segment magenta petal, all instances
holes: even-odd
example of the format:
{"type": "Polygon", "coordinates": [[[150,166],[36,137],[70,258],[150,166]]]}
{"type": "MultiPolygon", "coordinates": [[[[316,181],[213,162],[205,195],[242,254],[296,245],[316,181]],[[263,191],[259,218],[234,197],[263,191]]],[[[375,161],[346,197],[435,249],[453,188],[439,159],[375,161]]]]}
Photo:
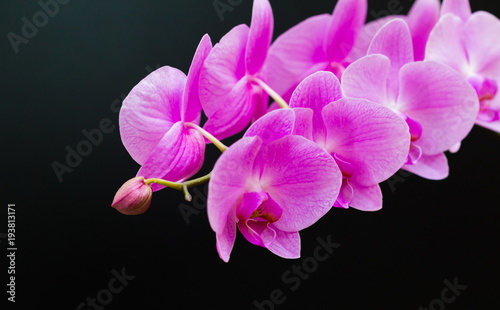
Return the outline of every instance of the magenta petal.
{"type": "Polygon", "coordinates": [[[385,16],[370,22],[365,25],[359,33],[357,37],[356,41],[349,55],[346,60],[347,62],[351,63],[367,55],[368,48],[376,34],[385,24],[397,18],[405,19],[407,16],[397,15],[388,15],[390,16],[385,16]]]}
{"type": "Polygon", "coordinates": [[[182,94],[184,90],[186,82],[186,75],[177,69],[170,67],[163,67],[156,70],[143,79],[135,86],[124,100],[120,112],[119,120],[120,128],[120,134],[125,147],[135,161],[142,165],[146,160],[151,152],[169,129],[177,122],[181,120],[181,114],[182,94]]]}
{"type": "Polygon", "coordinates": [[[389,22],[381,28],[374,38],[368,50],[368,54],[381,54],[387,56],[391,62],[391,66],[387,82],[388,94],[390,100],[395,100],[399,89],[398,80],[399,71],[403,65],[414,61],[414,57],[411,33],[405,21],[401,19],[396,19],[389,22]]]}
{"type": "Polygon", "coordinates": [[[339,100],[342,96],[339,79],[332,73],[325,71],[319,71],[309,76],[300,83],[294,91],[290,100],[290,107],[294,108],[299,107],[312,109],[314,113],[313,116],[313,136],[316,142],[325,141],[326,133],[321,112],[324,106],[332,102],[339,100]]]}
{"type": "Polygon", "coordinates": [[[250,137],[241,139],[229,147],[220,157],[215,164],[209,184],[209,188],[207,204],[208,219],[213,230],[217,233],[221,233],[224,229],[228,217],[232,217],[235,223],[237,215],[233,214],[244,193],[248,191],[247,185],[257,183],[257,176],[254,176],[253,169],[256,157],[260,150],[263,141],[258,137],[250,137]]]}
{"type": "Polygon", "coordinates": [[[330,61],[342,62],[350,52],[356,40],[358,34],[361,30],[365,22],[367,11],[367,0],[339,0],[336,5],[328,26],[326,35],[324,39],[324,47],[325,53],[330,61]]]}
{"type": "Polygon", "coordinates": [[[270,44],[272,39],[274,23],[273,18],[273,13],[270,4],[268,0],[254,0],[253,7],[252,18],[246,51],[245,60],[246,58],[246,69],[248,74],[252,75],[258,73],[261,69],[265,61],[270,44]]]}
{"type": "Polygon", "coordinates": [[[288,232],[299,231],[313,224],[331,208],[337,197],[341,183],[341,175],[337,165],[332,157],[313,142],[300,136],[286,136],[269,144],[263,149],[261,158],[263,165],[260,184],[263,190],[269,194],[283,209],[283,213],[279,221],[274,223],[276,228],[288,232]]]}
{"type": "Polygon", "coordinates": [[[199,95],[199,79],[203,63],[211,50],[212,44],[209,36],[206,33],[202,38],[194,55],[192,63],[189,70],[183,96],[182,113],[182,121],[199,123],[199,119],[202,107],[201,106],[199,95]]]}
{"type": "Polygon", "coordinates": [[[428,38],[430,33],[438,21],[440,16],[440,5],[439,0],[416,0],[408,14],[407,20],[413,39],[414,57],[415,61],[422,61],[425,57],[425,51],[428,38]]]}
{"type": "Polygon", "coordinates": [[[236,224],[233,219],[227,216],[226,222],[222,229],[220,233],[216,233],[216,246],[219,256],[224,262],[228,262],[230,258],[230,254],[234,245],[236,237],[236,224]]]}
{"type": "Polygon", "coordinates": [[[227,108],[222,104],[225,98],[230,94],[237,83],[245,76],[246,72],[244,57],[249,30],[248,26],[244,25],[239,25],[230,30],[213,48],[205,60],[203,67],[200,74],[199,85],[199,94],[201,103],[205,113],[209,117],[218,111],[227,108]]]}
{"type": "Polygon", "coordinates": [[[251,87],[245,78],[239,81],[225,98],[220,103],[220,108],[216,112],[209,116],[207,121],[204,125],[203,128],[220,140],[224,139],[240,132],[248,126],[252,118],[254,111],[254,97],[251,93],[251,87]]]}
{"type": "Polygon", "coordinates": [[[475,90],[459,73],[442,64],[431,62],[419,62],[405,65],[401,70],[400,81],[401,89],[398,103],[401,112],[420,124],[422,128],[422,136],[414,143],[422,148],[422,152],[427,155],[434,155],[448,150],[454,145],[464,139],[473,127],[479,108],[479,104],[475,90]]]}
{"type": "Polygon", "coordinates": [[[325,68],[328,62],[323,50],[323,44],[326,30],[331,17],[327,14],[311,17],[291,28],[278,37],[271,46],[266,62],[263,69],[267,78],[266,82],[277,92],[281,95],[291,91],[307,76],[317,71],[325,68]]]}
{"type": "Polygon", "coordinates": [[[471,15],[464,28],[463,41],[466,47],[469,63],[473,72],[487,72],[492,66],[497,70],[494,75],[498,77],[500,74],[499,70],[500,68],[500,20],[490,13],[484,12],[477,12],[471,15]]]}
{"type": "Polygon", "coordinates": [[[360,185],[356,182],[350,182],[353,188],[354,194],[352,200],[350,204],[351,207],[362,211],[379,211],[382,207],[382,193],[379,185],[365,186],[360,185]]]}
{"type": "Polygon", "coordinates": [[[323,116],[328,135],[326,149],[331,154],[337,154],[352,166],[353,172],[351,179],[362,185],[369,186],[382,182],[399,170],[406,160],[409,147],[410,137],[407,124],[401,117],[389,109],[372,102],[361,99],[344,98],[326,106],[323,110],[323,116]]]}
{"type": "Polygon", "coordinates": [[[426,48],[426,60],[438,62],[449,66],[467,76],[469,73],[467,52],[462,42],[463,30],[464,24],[462,20],[453,14],[447,14],[441,18],[432,31],[429,36],[426,48]]]}
{"type": "Polygon", "coordinates": [[[300,251],[301,247],[300,242],[300,236],[298,232],[285,232],[278,229],[274,227],[274,223],[269,226],[275,229],[276,234],[275,238],[272,243],[267,246],[267,249],[276,255],[285,258],[289,259],[300,258],[300,251]]]}
{"type": "Polygon", "coordinates": [[[347,67],[342,77],[342,81],[341,85],[343,92],[346,97],[361,98],[382,104],[388,104],[387,93],[387,81],[391,65],[389,59],[385,56],[377,54],[373,54],[364,57],[358,60],[347,67]]]}
{"type": "Polygon", "coordinates": [[[403,169],[413,173],[421,177],[431,180],[442,180],[448,177],[449,173],[449,168],[447,159],[444,153],[440,153],[435,155],[422,155],[417,164],[413,165],[407,165],[403,166],[403,169]]]}
{"type": "Polygon", "coordinates": [[[291,109],[279,109],[271,112],[265,115],[258,120],[250,126],[244,135],[244,137],[248,137],[259,136],[263,141],[263,145],[267,144],[284,136],[292,134],[294,128],[295,118],[295,112],[291,109]]]}
{"type": "MultiPolygon", "coordinates": [[[[177,122],[164,136],[159,142],[153,150],[136,175],[147,178],[159,178],[174,182],[178,182],[183,181],[198,172],[202,165],[204,160],[205,142],[203,136],[194,129],[184,128],[183,122],[177,122]]],[[[151,184],[154,191],[164,188],[165,187],[156,184],[151,184]]]]}
{"type": "Polygon", "coordinates": [[[459,17],[464,21],[468,19],[471,14],[471,9],[470,5],[469,0],[443,0],[443,1],[441,9],[441,15],[444,15],[443,16],[448,13],[451,13],[459,17]]]}

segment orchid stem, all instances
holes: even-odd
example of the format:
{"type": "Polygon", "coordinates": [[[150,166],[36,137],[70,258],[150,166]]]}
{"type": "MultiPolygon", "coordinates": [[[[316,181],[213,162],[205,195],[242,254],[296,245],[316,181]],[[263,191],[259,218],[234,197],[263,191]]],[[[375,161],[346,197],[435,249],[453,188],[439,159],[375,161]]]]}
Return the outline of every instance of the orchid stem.
{"type": "Polygon", "coordinates": [[[209,181],[211,176],[211,172],[206,175],[198,178],[180,183],[181,182],[173,182],[161,179],[155,178],[148,179],[144,182],[148,185],[154,183],[184,192],[183,193],[186,201],[192,201],[192,196],[189,192],[189,189],[195,186],[203,184],[209,181]]]}
{"type": "Polygon", "coordinates": [[[221,142],[221,141],[216,138],[211,134],[202,128],[197,125],[193,123],[186,122],[185,124],[184,122],[184,126],[190,127],[195,129],[200,133],[207,139],[213,143],[221,152],[224,152],[228,147],[221,142]]]}
{"type": "Polygon", "coordinates": [[[281,108],[289,108],[289,106],[287,102],[275,91],[268,85],[263,81],[260,79],[255,77],[251,77],[250,79],[258,84],[281,108]]]}

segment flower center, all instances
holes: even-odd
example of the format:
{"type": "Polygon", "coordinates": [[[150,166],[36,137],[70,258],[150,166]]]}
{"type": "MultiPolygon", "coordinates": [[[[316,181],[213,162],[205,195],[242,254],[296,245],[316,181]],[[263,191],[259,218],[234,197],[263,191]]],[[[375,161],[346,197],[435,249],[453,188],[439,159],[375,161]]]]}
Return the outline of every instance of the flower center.
{"type": "Polygon", "coordinates": [[[489,122],[496,121],[500,119],[500,109],[491,106],[491,101],[496,98],[498,90],[498,84],[495,80],[487,78],[480,76],[474,76],[469,79],[469,83],[473,86],[476,91],[478,98],[480,102],[480,110],[478,115],[478,119],[482,121],[489,122]]]}

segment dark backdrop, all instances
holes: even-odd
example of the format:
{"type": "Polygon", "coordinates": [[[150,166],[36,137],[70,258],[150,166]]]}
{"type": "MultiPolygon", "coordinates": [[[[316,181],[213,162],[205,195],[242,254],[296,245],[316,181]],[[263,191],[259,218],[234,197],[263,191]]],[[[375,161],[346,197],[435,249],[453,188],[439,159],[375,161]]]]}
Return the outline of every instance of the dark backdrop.
{"type": "MultiPolygon", "coordinates": [[[[16,204],[16,309],[76,309],[93,298],[106,305],[100,309],[256,309],[255,303],[261,303],[263,309],[273,309],[266,300],[274,298],[276,309],[417,309],[431,306],[441,310],[440,300],[445,289],[446,309],[493,309],[498,307],[499,244],[500,135],[475,127],[459,153],[449,156],[451,172],[447,180],[436,182],[401,174],[384,185],[384,209],[375,213],[334,209],[316,224],[302,232],[302,259],[285,260],[250,244],[239,235],[229,263],[220,261],[215,249],[215,236],[206,220],[204,187],[200,187],[192,204],[184,203],[180,193],[168,189],[155,193],[151,209],[142,216],[123,216],[110,207],[114,194],[123,182],[135,175],[138,167],[122,146],[118,130],[118,109],[123,98],[137,82],[158,66],[171,65],[186,72],[201,35],[209,33],[214,43],[235,25],[250,22],[251,1],[244,1],[219,17],[212,0],[126,1],[70,0],[46,20],[40,19],[37,33],[14,49],[7,36],[10,32],[21,35],[25,16],[29,21],[42,9],[37,2],[8,0],[0,2],[0,53],[1,181],[1,205],[0,234],[7,231],[7,204],[16,204]],[[52,167],[53,162],[65,163],[68,150],[87,140],[82,131],[92,131],[101,125],[108,129],[99,143],[59,180],[52,167]],[[336,249],[320,262],[313,256],[321,241],[337,243],[336,249]],[[448,288],[458,284],[458,297],[448,288]],[[193,212],[188,218],[181,209],[193,212]]],[[[335,2],[322,0],[271,0],[275,15],[275,36],[309,16],[332,11],[335,2]]],[[[7,266],[7,239],[1,234],[1,245],[2,303],[6,301],[7,266]]],[[[370,1],[370,10],[379,15],[397,0],[370,1]]],[[[491,1],[473,0],[472,7],[500,14],[491,1]]],[[[207,165],[202,172],[209,171],[219,152],[209,147],[207,165]]],[[[407,11],[413,1],[401,0],[400,5],[407,11]]]]}

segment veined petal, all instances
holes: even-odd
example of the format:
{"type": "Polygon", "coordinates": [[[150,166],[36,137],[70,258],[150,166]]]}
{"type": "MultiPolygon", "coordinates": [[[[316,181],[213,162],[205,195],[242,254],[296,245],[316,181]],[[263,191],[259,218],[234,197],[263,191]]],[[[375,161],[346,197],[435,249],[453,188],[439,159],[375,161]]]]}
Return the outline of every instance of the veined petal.
{"type": "Polygon", "coordinates": [[[239,25],[230,30],[213,48],[205,60],[200,74],[199,85],[199,94],[201,103],[205,113],[209,117],[219,111],[228,108],[221,102],[230,94],[237,83],[245,76],[246,72],[244,58],[249,30],[248,26],[244,25],[239,25]]]}
{"type": "Polygon", "coordinates": [[[400,95],[398,99],[398,104],[400,111],[422,125],[422,136],[414,143],[422,148],[423,154],[432,155],[447,151],[454,145],[464,139],[472,128],[479,110],[477,95],[474,89],[459,73],[444,65],[433,62],[417,62],[406,65],[402,68],[400,76],[400,95]]]}
{"type": "Polygon", "coordinates": [[[464,21],[468,19],[471,14],[471,9],[470,5],[469,0],[443,0],[442,6],[441,9],[441,15],[443,16],[449,13],[451,13],[459,17],[464,21]]]}
{"type": "MultiPolygon", "coordinates": [[[[190,177],[199,171],[203,164],[204,158],[205,144],[203,136],[195,130],[190,128],[184,128],[183,122],[176,122],[158,143],[140,169],[136,176],[142,176],[146,178],[159,178],[174,182],[180,182],[190,177]]],[[[165,187],[157,184],[151,184],[154,191],[164,188],[165,187]]]]}
{"type": "MultiPolygon", "coordinates": [[[[463,35],[463,41],[466,48],[470,66],[473,71],[479,73],[486,71],[488,71],[489,67],[495,67],[497,70],[500,69],[500,21],[497,17],[487,12],[482,11],[473,13],[465,25],[463,35]]],[[[499,77],[500,73],[497,71],[495,75],[499,77]]]]}
{"type": "Polygon", "coordinates": [[[353,188],[354,195],[350,204],[351,207],[362,211],[379,211],[382,207],[382,193],[379,185],[363,186],[354,181],[350,183],[353,188]]]}
{"type": "Polygon", "coordinates": [[[307,76],[317,71],[325,68],[328,62],[324,53],[323,44],[327,27],[332,15],[324,14],[311,17],[291,28],[279,36],[271,46],[263,70],[267,79],[267,83],[278,93],[283,96],[288,92],[290,96],[294,88],[307,76]]]}
{"type": "MultiPolygon", "coordinates": [[[[410,140],[409,130],[405,121],[398,115],[389,109],[372,102],[362,99],[344,98],[325,107],[322,114],[327,131],[327,139],[326,150],[331,154],[336,154],[351,165],[353,170],[351,179],[363,186],[370,186],[384,181],[398,171],[405,162],[407,158],[410,140]]],[[[343,165],[339,164],[341,170],[343,165]]]]}
{"type": "Polygon", "coordinates": [[[254,111],[254,97],[252,93],[251,86],[247,81],[245,77],[237,83],[230,92],[220,103],[220,108],[214,113],[209,116],[208,119],[203,128],[220,140],[224,139],[240,132],[248,126],[252,118],[254,111]]]}
{"type": "Polygon", "coordinates": [[[401,15],[388,15],[390,16],[385,16],[365,24],[361,31],[359,33],[351,51],[349,55],[346,60],[349,64],[367,55],[368,48],[377,32],[387,23],[397,18],[404,19],[408,17],[401,15]]]}
{"type": "Polygon", "coordinates": [[[387,92],[387,81],[391,65],[390,61],[386,56],[378,54],[374,54],[363,57],[347,67],[342,77],[341,89],[346,97],[361,98],[385,105],[388,105],[387,92]]]}
{"type": "Polygon", "coordinates": [[[387,81],[388,96],[390,100],[395,100],[399,89],[398,81],[399,83],[399,72],[402,66],[406,64],[414,61],[412,39],[410,31],[405,21],[401,19],[396,19],[389,22],[381,28],[375,36],[368,50],[368,54],[381,54],[387,56],[391,63],[391,65],[387,81]]]}
{"type": "Polygon", "coordinates": [[[362,29],[366,19],[367,9],[367,0],[339,0],[336,5],[331,18],[329,22],[326,35],[324,39],[324,49],[328,59],[330,61],[342,62],[350,52],[356,40],[358,34],[362,29]]]}
{"type": "Polygon", "coordinates": [[[257,155],[261,149],[262,141],[259,137],[248,137],[241,139],[229,147],[219,158],[215,164],[209,184],[209,188],[207,204],[208,219],[213,230],[217,233],[222,233],[224,229],[228,217],[232,217],[234,222],[236,222],[235,210],[243,195],[250,188],[252,184],[257,182],[255,177],[253,168],[257,155]]]}
{"type": "Polygon", "coordinates": [[[276,255],[285,258],[290,259],[299,258],[301,246],[300,241],[300,236],[298,232],[287,232],[277,229],[273,223],[269,226],[274,229],[276,233],[275,240],[266,248],[276,255]]]}
{"type": "Polygon", "coordinates": [[[216,247],[220,258],[225,262],[229,262],[231,252],[235,242],[236,236],[236,224],[232,218],[228,217],[227,216],[225,225],[223,225],[223,229],[218,233],[216,233],[216,247]]]}
{"type": "Polygon", "coordinates": [[[263,165],[260,183],[262,189],[270,195],[283,209],[283,213],[279,221],[274,223],[275,228],[288,232],[299,231],[313,224],[332,207],[337,197],[341,184],[341,175],[337,165],[332,157],[313,142],[300,136],[286,136],[269,144],[263,149],[261,158],[263,165]]]}
{"type": "Polygon", "coordinates": [[[290,107],[294,108],[299,107],[313,109],[313,137],[316,142],[323,143],[326,136],[326,131],[321,112],[323,108],[330,103],[338,100],[342,97],[342,93],[339,80],[333,73],[325,71],[319,71],[309,76],[300,83],[294,91],[290,100],[290,107]]]}
{"type": "Polygon", "coordinates": [[[273,32],[274,23],[273,18],[273,14],[269,0],[254,0],[253,6],[252,19],[249,32],[245,58],[246,62],[246,69],[248,74],[253,75],[260,71],[265,61],[269,47],[271,43],[273,32]]]}
{"type": "Polygon", "coordinates": [[[426,48],[426,56],[425,60],[438,62],[447,65],[452,68],[461,73],[465,76],[469,76],[470,70],[468,64],[467,53],[462,41],[464,22],[456,16],[452,14],[448,14],[441,17],[439,21],[429,35],[428,42],[426,48]]]}
{"type": "Polygon", "coordinates": [[[293,133],[294,126],[295,120],[295,112],[291,109],[281,109],[270,112],[259,119],[254,123],[250,126],[244,135],[244,137],[248,137],[259,136],[262,140],[264,145],[265,145],[273,141],[293,133]]]}
{"type": "Polygon", "coordinates": [[[449,173],[449,168],[447,159],[444,153],[440,153],[435,155],[423,155],[415,165],[407,165],[403,166],[404,170],[411,172],[421,177],[431,180],[442,180],[448,177],[449,173]]]}
{"type": "Polygon", "coordinates": [[[430,33],[438,21],[440,16],[440,4],[439,0],[416,0],[408,14],[407,22],[412,35],[414,52],[414,60],[419,61],[424,60],[427,41],[430,33]]]}
{"type": "Polygon", "coordinates": [[[190,122],[194,122],[198,124],[202,108],[199,96],[199,79],[203,63],[211,50],[212,44],[209,36],[206,33],[202,38],[194,55],[187,77],[186,84],[183,95],[181,116],[183,121],[190,122]]]}
{"type": "Polygon", "coordinates": [[[182,96],[186,83],[186,75],[179,70],[171,67],[163,67],[156,70],[143,79],[135,86],[124,100],[119,117],[120,133],[123,144],[133,159],[141,165],[145,162],[151,152],[169,129],[177,122],[181,120],[181,112],[182,96]]]}

